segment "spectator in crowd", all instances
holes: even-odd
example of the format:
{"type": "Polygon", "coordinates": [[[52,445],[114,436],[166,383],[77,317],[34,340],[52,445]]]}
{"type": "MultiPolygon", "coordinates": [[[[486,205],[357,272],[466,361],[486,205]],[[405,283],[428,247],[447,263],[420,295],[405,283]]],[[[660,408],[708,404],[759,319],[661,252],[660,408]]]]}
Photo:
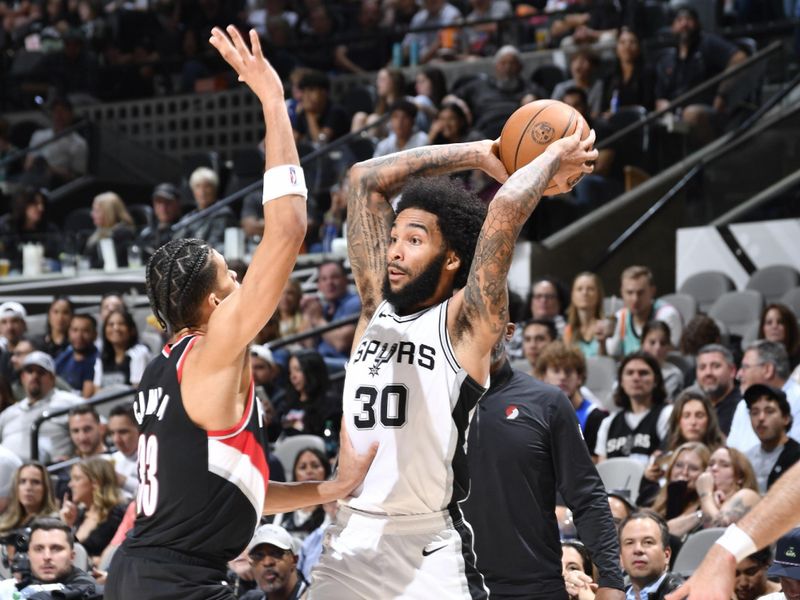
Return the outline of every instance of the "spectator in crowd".
{"type": "Polygon", "coordinates": [[[91,314],[74,314],[71,320],[68,334],[70,346],[55,359],[56,373],[85,398],[89,398],[95,393],[98,373],[99,369],[97,364],[99,355],[95,342],[97,335],[97,321],[91,314]]]}
{"type": "Polygon", "coordinates": [[[415,77],[415,89],[416,93],[414,101],[420,111],[418,118],[418,124],[422,130],[428,131],[431,124],[436,117],[442,102],[447,93],[447,83],[443,72],[440,68],[432,66],[427,66],[420,70],[415,77]],[[420,119],[419,116],[424,116],[424,119],[420,119]]]}
{"type": "Polygon", "coordinates": [[[682,333],[681,318],[677,310],[670,305],[655,299],[656,289],[652,273],[648,267],[635,265],[627,268],[622,272],[620,293],[625,305],[615,313],[616,325],[612,337],[606,340],[607,354],[614,356],[624,356],[641,349],[642,331],[647,322],[656,319],[669,325],[672,346],[676,346],[682,333]]]}
{"type": "Polygon", "coordinates": [[[667,450],[671,451],[688,442],[700,442],[712,451],[725,444],[725,437],[719,427],[716,412],[709,398],[703,393],[693,389],[687,389],[680,393],[676,399],[670,419],[667,450]]]}
{"type": "MultiPolygon", "coordinates": [[[[33,351],[23,361],[21,380],[26,393],[25,398],[0,413],[0,443],[13,451],[24,461],[31,460],[31,426],[43,413],[71,407],[81,403],[81,399],[72,394],[55,389],[55,366],[52,357],[41,351],[33,351]]],[[[71,444],[66,417],[57,417],[44,422],[39,432],[39,449],[41,458],[47,462],[68,456],[71,452],[71,444]]]]}
{"type": "Polygon", "coordinates": [[[379,0],[361,0],[354,23],[349,30],[343,33],[348,43],[337,45],[335,49],[335,64],[342,71],[352,73],[364,73],[373,72],[386,65],[390,57],[390,46],[388,37],[380,34],[379,25],[381,18],[379,0]]]}
{"type": "Polygon", "coordinates": [[[285,285],[278,306],[278,310],[280,322],[280,337],[285,337],[301,333],[307,329],[308,325],[304,319],[301,309],[301,301],[303,296],[301,284],[297,279],[289,279],[285,285]]]}
{"type": "Polygon", "coordinates": [[[703,527],[725,527],[738,521],[760,501],[757,481],[751,465],[744,454],[733,448],[723,446],[714,451],[710,457],[708,469],[698,477],[695,486],[701,503],[703,527]]]}
{"type": "Polygon", "coordinates": [[[335,58],[335,44],[332,43],[341,28],[341,20],[338,13],[333,6],[320,2],[312,2],[308,8],[306,16],[302,17],[297,29],[301,37],[302,46],[296,50],[299,63],[318,71],[325,73],[334,71],[336,67],[335,58]]]}
{"type": "Polygon", "coordinates": [[[535,374],[536,367],[539,358],[544,349],[558,338],[555,325],[551,320],[541,319],[532,319],[522,324],[520,328],[523,332],[521,341],[522,345],[522,355],[529,365],[526,370],[532,375],[535,374]]]}
{"type": "MultiPolygon", "coordinates": [[[[285,388],[282,384],[282,369],[275,359],[273,351],[266,345],[253,344],[250,346],[251,368],[257,396],[264,402],[269,402],[273,411],[281,410],[286,398],[285,388]]],[[[272,442],[278,439],[281,431],[280,422],[274,421],[273,426],[268,428],[268,433],[272,442]]]]}
{"type": "Polygon", "coordinates": [[[107,459],[100,457],[92,457],[75,464],[71,469],[69,486],[71,498],[65,497],[60,512],[60,518],[71,527],[77,541],[83,545],[92,559],[98,558],[113,537],[127,509],[128,503],[122,501],[114,468],[107,459]]]}
{"type": "Polygon", "coordinates": [[[179,219],[181,215],[180,196],[178,189],[172,183],[161,183],[156,186],[152,195],[153,214],[156,222],[146,227],[140,232],[137,243],[142,247],[143,259],[147,259],[162,245],[172,239],[173,233],[171,228],[179,219]]]}
{"type": "Polygon", "coordinates": [[[800,544],[800,528],[795,528],[778,540],[776,546],[775,557],[772,564],[767,572],[767,576],[774,579],[778,577],[781,590],[780,592],[774,592],[763,597],[762,600],[794,600],[800,593],[800,559],[798,559],[797,549],[800,544]]]}
{"type": "Polygon", "coordinates": [[[562,390],[570,401],[576,413],[582,434],[590,453],[594,454],[599,426],[609,414],[594,402],[582,395],[581,388],[586,378],[586,362],[582,353],[575,347],[566,345],[560,341],[554,341],[546,346],[537,359],[535,373],[536,377],[545,383],[555,386],[562,390]]]}
{"type": "Polygon", "coordinates": [[[552,98],[558,100],[563,100],[567,90],[576,87],[586,92],[590,118],[596,118],[601,114],[604,91],[604,83],[602,78],[598,76],[599,58],[592,50],[585,48],[579,48],[572,56],[570,60],[570,70],[571,78],[557,84],[553,89],[552,98]]]}
{"type": "MultiPolygon", "coordinates": [[[[323,524],[326,514],[322,505],[317,505],[287,513],[276,515],[273,523],[282,527],[300,539],[304,539],[313,531],[323,524]]],[[[295,459],[292,471],[292,481],[296,482],[313,481],[326,481],[331,474],[330,463],[323,453],[315,448],[309,447],[300,451],[295,459]]]]}
{"type": "MultiPolygon", "coordinates": [[[[471,477],[470,495],[463,504],[465,515],[475,533],[477,564],[493,597],[524,597],[529,600],[564,598],[556,516],[556,492],[560,493],[573,512],[578,534],[591,551],[600,571],[599,585],[606,597],[622,596],[622,580],[618,565],[614,530],[605,491],[576,425],[575,410],[557,390],[511,368],[504,345],[513,333],[513,324],[509,322],[491,352],[490,387],[480,402],[469,428],[467,460],[471,477]],[[511,494],[505,485],[507,481],[525,482],[511,494]]],[[[581,359],[580,353],[573,348],[571,359],[581,359]]],[[[538,364],[543,366],[546,357],[543,353],[538,364]]]]}
{"type": "Polygon", "coordinates": [[[619,384],[614,393],[614,402],[621,410],[615,414],[605,418],[598,431],[595,453],[601,460],[619,456],[629,456],[647,462],[651,454],[661,447],[666,440],[669,432],[669,421],[673,406],[665,403],[666,394],[660,369],[657,362],[650,355],[640,352],[626,355],[620,363],[617,380],[619,384]]]}
{"type": "Polygon", "coordinates": [[[336,395],[331,391],[328,373],[323,357],[315,350],[302,350],[293,353],[289,361],[289,374],[290,386],[287,386],[287,397],[279,416],[284,436],[301,434],[323,435],[326,421],[332,421],[337,427],[341,411],[341,397],[336,395]]]}
{"type": "Polygon", "coordinates": [[[18,152],[18,148],[13,143],[10,136],[10,126],[8,121],[0,115],[0,198],[3,198],[7,192],[6,187],[7,182],[12,178],[16,178],[21,169],[21,160],[17,159],[12,159],[7,164],[2,162],[18,152]]]}
{"type": "Polygon", "coordinates": [[[64,243],[59,236],[60,232],[59,227],[47,218],[45,191],[26,187],[17,191],[14,195],[11,202],[11,211],[7,214],[0,218],[0,253],[10,261],[9,269],[22,272],[23,266],[22,245],[28,243],[37,243],[42,245],[45,257],[52,260],[57,260],[64,243]]]}
{"type": "Polygon", "coordinates": [[[590,44],[613,41],[621,24],[622,11],[620,3],[613,0],[580,0],[572,4],[572,10],[561,18],[554,19],[551,26],[551,35],[554,41],[564,46],[590,44]]]}
{"type": "Polygon", "coordinates": [[[72,103],[64,97],[57,97],[50,104],[52,127],[34,131],[30,140],[29,147],[38,147],[27,154],[25,165],[26,173],[23,177],[23,181],[35,187],[53,189],[87,173],[88,165],[88,143],[77,131],[65,132],[74,125],[74,117],[72,103]]]}
{"type": "Polygon", "coordinates": [[[769,580],[767,576],[768,569],[772,561],[771,549],[766,547],[741,560],[736,566],[735,579],[735,600],[756,600],[770,594],[774,594],[781,591],[780,584],[769,580]]]}
{"type": "Polygon", "coordinates": [[[700,442],[688,442],[678,447],[674,452],[666,470],[666,483],[657,494],[652,509],[666,520],[670,534],[681,538],[701,526],[702,513],[696,487],[697,478],[706,470],[710,455],[709,449],[700,442]]]}
{"type": "Polygon", "coordinates": [[[635,507],[629,498],[629,494],[628,490],[617,491],[613,490],[608,492],[608,501],[617,532],[619,532],[619,526],[621,522],[636,510],[635,507]]]}
{"type": "Polygon", "coordinates": [[[428,135],[424,132],[415,130],[415,123],[418,110],[415,104],[409,100],[400,99],[391,106],[390,113],[390,134],[378,143],[375,149],[374,157],[383,156],[404,150],[422,146],[428,143],[428,135]]]}
{"type": "Polygon", "coordinates": [[[774,303],[767,306],[762,313],[759,329],[758,339],[764,339],[768,341],[783,344],[789,357],[790,369],[795,369],[800,363],[800,330],[798,326],[797,317],[786,305],[774,303]]]}
{"type": "Polygon", "coordinates": [[[91,213],[93,222],[96,228],[86,241],[81,253],[89,259],[91,268],[108,268],[101,241],[107,239],[112,240],[116,266],[123,267],[128,266],[127,249],[136,237],[136,232],[133,219],[127,210],[121,198],[115,192],[105,192],[94,197],[91,213]]]}
{"type": "MultiPolygon", "coordinates": [[[[495,22],[476,24],[462,29],[462,37],[465,48],[467,54],[475,56],[489,56],[498,47],[501,37],[501,29],[503,24],[495,22]]],[[[478,21],[496,21],[508,18],[513,15],[511,4],[506,0],[471,0],[472,11],[468,13],[465,19],[465,23],[474,23],[478,21]]]]}
{"type": "Polygon", "coordinates": [[[672,401],[684,387],[684,380],[682,371],[675,365],[667,361],[667,356],[672,349],[670,330],[668,325],[662,321],[655,320],[647,323],[642,331],[642,344],[641,349],[655,358],[660,365],[668,400],[672,401]]]}
{"type": "Polygon", "coordinates": [[[466,102],[475,118],[474,127],[483,133],[487,138],[494,138],[498,136],[504,122],[520,105],[545,96],[545,92],[525,80],[522,76],[523,64],[519,50],[513,46],[505,45],[494,54],[494,76],[487,79],[480,77],[456,92],[466,102]]]}
{"type": "Polygon", "coordinates": [[[350,129],[351,120],[344,109],[330,100],[330,80],[326,74],[316,71],[312,71],[305,74],[297,85],[302,92],[302,99],[298,108],[297,119],[293,126],[296,141],[305,141],[315,144],[326,144],[346,134],[350,129]]]}
{"type": "MultiPolygon", "coordinates": [[[[326,261],[319,266],[317,283],[321,301],[313,297],[306,297],[301,304],[304,316],[310,328],[316,328],[331,322],[359,314],[361,310],[361,303],[358,295],[348,289],[347,273],[342,263],[335,261],[326,261]]],[[[342,367],[349,355],[356,326],[354,322],[332,330],[322,334],[317,349],[329,365],[342,367]]]]}
{"type": "Polygon", "coordinates": [[[43,92],[46,85],[51,89],[56,89],[61,95],[79,95],[86,100],[97,102],[98,92],[102,90],[100,79],[100,66],[95,55],[88,46],[84,33],[79,27],[69,27],[61,36],[62,46],[59,50],[46,53],[40,69],[40,84],[43,92]]]}
{"type": "Polygon", "coordinates": [[[297,600],[304,597],[309,585],[297,567],[299,555],[297,542],[287,530],[274,524],[266,524],[258,528],[248,547],[248,552],[258,589],[241,596],[242,600],[297,600]]]}
{"type": "Polygon", "coordinates": [[[593,566],[589,552],[583,544],[576,540],[563,540],[561,544],[562,556],[561,560],[562,566],[562,575],[569,600],[591,600],[595,598],[593,575],[593,566]]]}
{"type": "Polygon", "coordinates": [[[682,577],[668,571],[671,555],[668,526],[663,518],[651,511],[640,511],[632,514],[621,523],[619,535],[623,570],[629,574],[631,585],[626,592],[627,598],[655,600],[662,600],[666,594],[676,589],[682,583],[682,577]]]}
{"type": "Polygon", "coordinates": [[[313,568],[317,565],[321,558],[323,550],[323,545],[326,532],[330,524],[334,522],[338,513],[338,502],[331,502],[323,505],[326,514],[326,518],[320,526],[308,535],[302,544],[298,566],[298,569],[308,581],[311,581],[313,568]]]}
{"type": "MultiPolygon", "coordinates": [[[[676,12],[671,29],[677,40],[677,45],[663,53],[657,65],[655,87],[656,109],[663,109],[672,101],[700,84],[746,60],[748,56],[733,44],[714,34],[702,31],[699,17],[695,9],[689,6],[682,6],[676,12]]],[[[692,104],[681,109],[680,118],[691,127],[697,142],[706,143],[711,140],[724,122],[727,96],[735,84],[735,79],[728,79],[718,86],[694,98],[692,104]]]]}
{"type": "MultiPolygon", "coordinates": [[[[789,378],[790,374],[788,355],[784,346],[780,343],[758,340],[747,345],[738,374],[741,390],[744,395],[750,386],[757,384],[764,384],[784,392],[791,409],[792,423],[789,436],[796,440],[800,439],[800,384],[789,378]]],[[[728,438],[728,445],[745,452],[760,443],[752,427],[746,403],[743,399],[737,404],[728,438]]]]}
{"type": "Polygon", "coordinates": [[[17,400],[14,395],[11,387],[6,377],[0,374],[0,413],[13,404],[17,400]]]}
{"type": "Polygon", "coordinates": [[[639,36],[631,29],[627,27],[621,27],[617,38],[615,54],[616,58],[614,70],[608,78],[604,86],[604,96],[602,106],[602,113],[607,114],[615,112],[619,107],[634,106],[643,106],[649,111],[653,110],[655,101],[654,96],[655,75],[653,70],[645,61],[641,49],[639,36]]]}
{"type": "Polygon", "coordinates": [[[279,18],[283,20],[292,28],[296,27],[300,18],[297,13],[286,8],[287,0],[265,0],[249,7],[247,18],[247,23],[255,29],[261,37],[266,36],[267,32],[266,26],[268,19],[275,18],[279,18]]]}
{"type": "Polygon", "coordinates": [[[42,516],[56,516],[58,511],[54,498],[49,474],[41,463],[27,461],[15,470],[11,484],[11,493],[7,508],[0,516],[0,534],[4,535],[12,531],[28,526],[33,519],[42,516]]]}
{"type": "Polygon", "coordinates": [[[722,340],[721,332],[715,320],[703,314],[693,316],[687,324],[682,333],[679,348],[684,357],[692,361],[703,346],[711,344],[720,344],[722,340]]]}
{"type": "MultiPolygon", "coordinates": [[[[400,69],[389,67],[384,67],[377,71],[375,82],[375,93],[376,99],[374,108],[371,114],[361,111],[355,113],[352,120],[351,131],[356,131],[373,122],[389,112],[391,107],[406,97],[405,91],[406,83],[405,77],[400,69]]],[[[375,138],[383,138],[387,132],[386,125],[369,130],[375,138]]]]}
{"type": "Polygon", "coordinates": [[[588,272],[578,273],[573,281],[570,304],[567,310],[567,320],[563,333],[565,343],[577,346],[586,358],[598,355],[605,355],[606,351],[605,344],[598,341],[597,334],[599,330],[608,331],[611,324],[603,315],[603,303],[604,293],[601,280],[596,274],[588,272]]]}
{"type": "MultiPolygon", "coordinates": [[[[24,360],[30,353],[38,349],[38,346],[28,338],[24,337],[19,341],[11,354],[11,363],[13,370],[13,376],[14,380],[11,385],[11,391],[13,398],[12,402],[21,400],[26,396],[26,392],[22,384],[21,376],[24,360]]],[[[73,388],[60,377],[56,376],[55,385],[56,389],[72,392],[73,388]]]]}
{"type": "Polygon", "coordinates": [[[72,564],[75,557],[74,545],[75,539],[70,528],[59,519],[42,517],[32,521],[28,554],[30,565],[30,576],[23,579],[18,585],[23,598],[52,598],[51,594],[41,594],[42,586],[54,586],[62,592],[60,597],[71,598],[81,598],[94,597],[98,590],[95,580],[87,573],[72,564]]]}
{"type": "Polygon", "coordinates": [[[455,6],[443,0],[423,0],[423,8],[416,13],[410,23],[410,31],[404,38],[402,43],[405,56],[409,59],[412,52],[418,52],[418,64],[425,64],[435,58],[443,46],[440,34],[440,29],[456,24],[463,18],[460,12],[455,6]],[[413,31],[424,27],[426,31],[413,31]],[[414,45],[416,49],[411,50],[414,45]]]}
{"type": "Polygon", "coordinates": [[[137,386],[150,359],[150,349],[139,341],[138,329],[132,315],[125,309],[115,309],[110,312],[104,321],[102,338],[103,342],[100,357],[100,364],[102,369],[100,379],[100,387],[104,388],[115,385],[137,386]]]}
{"type": "Polygon", "coordinates": [[[13,379],[13,373],[11,363],[11,355],[19,342],[23,337],[27,330],[27,324],[26,322],[27,312],[24,306],[18,302],[11,301],[0,304],[0,373],[9,379],[13,379]]]}
{"type": "Polygon", "coordinates": [[[461,143],[467,141],[471,123],[471,115],[466,104],[458,98],[449,96],[449,100],[444,101],[428,132],[428,144],[446,144],[461,143]]]}
{"type": "Polygon", "coordinates": [[[68,330],[71,319],[75,312],[75,306],[67,296],[55,296],[48,309],[47,318],[45,326],[45,332],[42,337],[38,342],[39,347],[53,357],[57,356],[69,346],[68,330]]]}
{"type": "Polygon", "coordinates": [[[783,391],[764,385],[756,384],[749,387],[743,396],[749,411],[751,423],[760,443],[747,451],[746,455],[752,466],[756,476],[760,492],[764,494],[784,472],[800,459],[800,443],[788,436],[792,421],[790,406],[783,391]]]}
{"type": "Polygon", "coordinates": [[[93,406],[88,404],[84,404],[73,407],[69,412],[68,423],[70,438],[75,449],[75,457],[83,459],[107,453],[107,449],[104,442],[105,428],[101,422],[99,415],[93,406]]]}
{"type": "Polygon", "coordinates": [[[568,299],[565,291],[560,282],[553,278],[545,277],[533,282],[528,300],[532,318],[550,320],[555,324],[559,338],[563,335],[566,324],[563,314],[568,299]]]}
{"type": "MultiPolygon", "coordinates": [[[[205,217],[183,226],[178,222],[178,227],[172,238],[195,238],[202,239],[219,251],[224,250],[224,234],[226,227],[237,227],[238,221],[230,207],[226,206],[205,217]]],[[[186,218],[191,217],[213,205],[218,199],[219,178],[215,171],[207,167],[199,167],[192,172],[188,182],[197,208],[187,214],[186,218]]]]}
{"type": "Polygon", "coordinates": [[[138,487],[137,454],[139,439],[138,426],[133,411],[132,404],[120,404],[113,407],[109,413],[107,429],[116,451],[111,454],[111,458],[117,477],[117,482],[125,493],[134,496],[138,487]]]}
{"type": "Polygon", "coordinates": [[[703,345],[697,352],[696,367],[696,379],[697,385],[709,398],[714,406],[721,431],[727,436],[730,432],[733,417],[739,403],[742,399],[741,393],[736,383],[736,366],[733,355],[728,348],[718,343],[703,345]]]}

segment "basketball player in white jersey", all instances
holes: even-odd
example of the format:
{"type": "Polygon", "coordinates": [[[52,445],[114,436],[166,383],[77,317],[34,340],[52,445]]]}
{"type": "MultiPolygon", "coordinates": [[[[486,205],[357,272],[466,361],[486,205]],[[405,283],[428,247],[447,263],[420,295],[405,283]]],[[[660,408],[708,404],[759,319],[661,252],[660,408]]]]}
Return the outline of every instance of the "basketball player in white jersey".
{"type": "Polygon", "coordinates": [[[581,142],[581,132],[553,143],[541,156],[509,177],[496,154],[496,143],[489,141],[418,148],[358,164],[351,169],[348,208],[348,252],[363,307],[347,369],[343,402],[344,424],[358,452],[379,441],[379,449],[363,483],[342,505],[335,523],[331,525],[321,561],[312,575],[312,599],[355,599],[412,598],[441,600],[489,597],[475,564],[470,527],[464,523],[458,503],[469,493],[463,441],[471,412],[487,386],[491,348],[508,320],[506,280],[517,236],[552,178],[565,193],[583,173],[592,172],[594,132],[581,142]],[[429,177],[476,168],[504,183],[485,213],[479,200],[449,179],[429,177]],[[396,215],[388,200],[402,191],[396,215]]]}

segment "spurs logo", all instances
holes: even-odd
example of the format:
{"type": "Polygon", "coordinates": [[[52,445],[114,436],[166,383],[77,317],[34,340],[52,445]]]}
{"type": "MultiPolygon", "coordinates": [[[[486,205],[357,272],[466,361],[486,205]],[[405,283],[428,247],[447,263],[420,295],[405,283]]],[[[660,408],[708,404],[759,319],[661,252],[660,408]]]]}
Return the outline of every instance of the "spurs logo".
{"type": "Polygon", "coordinates": [[[553,138],[555,131],[553,127],[548,122],[542,122],[535,124],[531,131],[532,140],[539,144],[548,144],[553,138]]]}
{"type": "Polygon", "coordinates": [[[382,365],[390,360],[397,350],[399,344],[394,343],[388,348],[388,343],[384,343],[381,350],[375,358],[373,365],[369,370],[369,374],[372,376],[377,376],[382,365]]]}

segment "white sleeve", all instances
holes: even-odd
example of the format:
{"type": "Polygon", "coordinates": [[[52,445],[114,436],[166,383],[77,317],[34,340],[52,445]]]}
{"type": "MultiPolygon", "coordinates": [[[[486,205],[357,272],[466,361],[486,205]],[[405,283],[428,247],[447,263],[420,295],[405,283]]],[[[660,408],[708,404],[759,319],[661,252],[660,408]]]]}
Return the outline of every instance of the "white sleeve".
{"type": "Polygon", "coordinates": [[[670,404],[663,406],[657,422],[657,433],[661,442],[668,438],[669,432],[669,421],[674,407],[670,404]]]}
{"type": "Polygon", "coordinates": [[[132,386],[137,386],[141,379],[150,358],[150,352],[148,347],[143,344],[137,344],[127,351],[127,353],[130,357],[130,382],[132,386]]]}
{"type": "Polygon", "coordinates": [[[610,428],[611,422],[615,415],[612,414],[603,419],[598,429],[595,450],[595,454],[600,457],[605,458],[606,456],[606,449],[608,434],[610,428]]]}
{"type": "Polygon", "coordinates": [[[101,358],[98,353],[98,356],[95,362],[93,383],[98,390],[102,387],[103,371],[103,367],[101,358]]]}
{"type": "Polygon", "coordinates": [[[622,333],[621,333],[623,325],[625,312],[621,309],[615,313],[616,322],[613,334],[612,336],[606,339],[606,350],[608,355],[617,358],[619,358],[622,352],[622,333]]]}
{"type": "Polygon", "coordinates": [[[679,312],[672,306],[668,304],[664,304],[656,313],[655,318],[665,323],[669,326],[671,335],[671,342],[674,348],[679,347],[682,330],[682,320],[679,312]]]}

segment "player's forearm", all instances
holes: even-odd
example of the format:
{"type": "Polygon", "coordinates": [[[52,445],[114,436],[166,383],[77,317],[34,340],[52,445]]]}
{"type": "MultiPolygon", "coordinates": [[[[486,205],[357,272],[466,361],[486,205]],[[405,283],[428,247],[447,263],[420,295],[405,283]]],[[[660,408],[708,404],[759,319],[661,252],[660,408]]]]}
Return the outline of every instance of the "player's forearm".
{"type": "Polygon", "coordinates": [[[283,483],[270,481],[264,505],[264,514],[274,514],[293,511],[307,507],[316,506],[345,497],[351,491],[348,486],[336,480],[331,481],[283,483]]]}
{"type": "Polygon", "coordinates": [[[529,217],[538,204],[553,177],[558,171],[560,164],[560,157],[546,150],[532,162],[513,173],[499,190],[492,201],[492,205],[504,206],[502,224],[503,228],[513,227],[515,235],[529,217]]]}

